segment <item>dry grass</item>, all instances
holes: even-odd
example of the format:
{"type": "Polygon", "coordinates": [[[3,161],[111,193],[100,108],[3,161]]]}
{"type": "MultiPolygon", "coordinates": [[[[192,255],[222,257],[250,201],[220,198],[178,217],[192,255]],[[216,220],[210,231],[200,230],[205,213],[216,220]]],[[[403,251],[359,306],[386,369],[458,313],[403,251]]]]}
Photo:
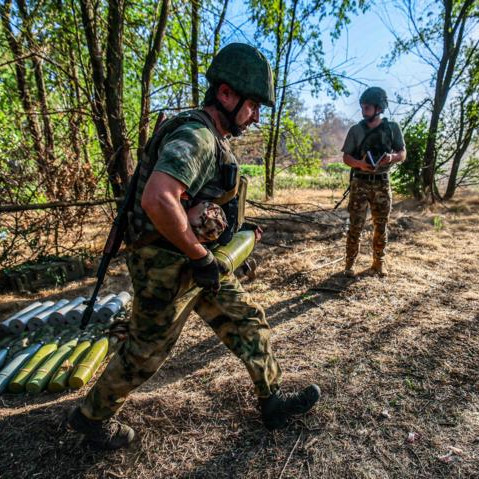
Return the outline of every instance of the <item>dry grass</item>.
{"type": "MultiPolygon", "coordinates": [[[[119,416],[137,430],[139,439],[129,451],[101,453],[85,449],[77,436],[63,429],[64,414],[83,396],[84,392],[33,398],[2,396],[0,414],[0,474],[1,478],[308,478],[479,478],[479,407],[477,386],[479,349],[479,290],[477,233],[479,216],[479,197],[468,195],[446,205],[427,210],[409,201],[397,202],[392,218],[388,280],[363,275],[348,281],[341,274],[342,261],[326,265],[344,254],[344,237],[340,228],[269,221],[264,241],[282,246],[261,246],[256,253],[261,262],[257,280],[244,286],[266,309],[273,331],[273,345],[284,370],[285,390],[315,381],[323,388],[319,407],[283,432],[267,433],[261,426],[247,373],[197,316],[190,319],[169,361],[152,379],[132,395],[119,416]],[[448,464],[437,458],[446,454],[454,448],[448,464]],[[409,432],[419,433],[418,440],[407,442],[409,432]],[[329,241],[319,240],[332,231],[329,241]]],[[[70,285],[68,290],[45,291],[31,299],[12,295],[1,297],[4,311],[40,297],[85,293],[92,284],[92,279],[70,285]]],[[[276,203],[314,203],[331,207],[330,193],[306,191],[282,192],[276,203]]],[[[120,262],[114,269],[105,289],[117,290],[128,285],[125,267],[120,262]]],[[[365,235],[359,267],[364,271],[370,263],[370,228],[365,235]]],[[[341,223],[325,213],[317,213],[318,223],[341,223]]],[[[312,205],[300,205],[297,209],[312,210],[312,205]]]]}

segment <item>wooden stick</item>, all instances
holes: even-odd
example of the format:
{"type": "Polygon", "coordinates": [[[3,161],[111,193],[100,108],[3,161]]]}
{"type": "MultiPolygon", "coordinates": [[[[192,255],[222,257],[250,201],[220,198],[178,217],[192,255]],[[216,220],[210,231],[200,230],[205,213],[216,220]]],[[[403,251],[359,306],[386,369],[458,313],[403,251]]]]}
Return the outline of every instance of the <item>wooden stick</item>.
{"type": "Polygon", "coordinates": [[[89,206],[100,205],[120,201],[123,199],[121,198],[108,198],[106,199],[88,200],[82,201],[70,202],[66,201],[58,202],[54,202],[39,204],[20,205],[10,204],[4,205],[0,205],[0,213],[10,212],[14,212],[32,210],[40,210],[57,208],[89,206]]]}
{"type": "Polygon", "coordinates": [[[292,456],[292,455],[296,448],[302,436],[302,431],[301,431],[290,453],[283,467],[278,479],[281,479],[286,468],[292,456]]]}

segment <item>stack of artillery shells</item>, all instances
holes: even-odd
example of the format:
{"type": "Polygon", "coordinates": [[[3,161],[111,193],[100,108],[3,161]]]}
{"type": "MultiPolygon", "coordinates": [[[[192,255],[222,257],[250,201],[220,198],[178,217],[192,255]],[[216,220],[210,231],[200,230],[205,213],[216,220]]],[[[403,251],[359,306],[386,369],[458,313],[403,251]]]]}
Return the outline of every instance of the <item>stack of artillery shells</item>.
{"type": "Polygon", "coordinates": [[[26,328],[30,320],[38,314],[52,307],[55,303],[52,301],[48,301],[41,304],[35,308],[25,313],[10,320],[8,327],[10,333],[14,335],[18,335],[22,333],[26,328]]]}
{"type": "Polygon", "coordinates": [[[48,319],[48,324],[55,326],[66,323],[65,317],[68,312],[76,307],[80,306],[86,300],[82,295],[72,300],[62,307],[56,311],[51,314],[48,319]]]}
{"type": "Polygon", "coordinates": [[[35,394],[47,389],[52,392],[61,392],[69,387],[80,388],[89,382],[109,354],[113,351],[114,336],[111,343],[105,335],[105,331],[114,318],[132,299],[128,292],[124,291],[119,294],[109,294],[98,300],[94,305],[93,320],[96,324],[87,330],[76,332],[76,327],[80,325],[87,301],[81,296],[71,300],[63,299],[56,301],[35,302],[11,316],[0,327],[4,332],[15,333],[15,339],[10,335],[0,340],[0,393],[6,390],[13,393],[25,392],[35,394]],[[52,325],[61,327],[61,336],[65,338],[63,344],[59,335],[54,339],[52,325]],[[72,330],[64,325],[76,326],[72,330]],[[45,326],[45,331],[36,332],[45,326]],[[45,341],[46,336],[51,338],[45,341]],[[29,332],[23,331],[27,328],[29,332]]]}
{"type": "Polygon", "coordinates": [[[52,306],[36,314],[28,320],[27,327],[29,331],[35,331],[42,328],[46,324],[48,319],[52,313],[57,311],[69,303],[69,300],[61,299],[56,303],[52,306]]]}
{"type": "Polygon", "coordinates": [[[25,314],[42,305],[42,303],[38,301],[36,301],[25,308],[7,318],[6,320],[0,323],[0,328],[4,333],[8,333],[10,332],[9,327],[10,323],[17,318],[25,314]]]}
{"type": "Polygon", "coordinates": [[[55,351],[34,373],[29,379],[25,387],[26,391],[33,394],[37,394],[44,390],[49,382],[65,359],[70,355],[72,351],[77,345],[78,339],[73,339],[64,344],[55,351]]]}
{"type": "Polygon", "coordinates": [[[0,393],[4,391],[7,387],[11,379],[16,375],[18,371],[41,347],[41,343],[37,343],[29,346],[17,354],[8,365],[3,368],[0,372],[0,393]]]}
{"type": "Polygon", "coordinates": [[[105,304],[100,308],[98,312],[95,316],[95,320],[103,323],[107,323],[110,319],[121,311],[131,300],[131,296],[128,292],[124,291],[120,293],[110,301],[105,304]]]}
{"type": "MultiPolygon", "coordinates": [[[[71,325],[79,326],[85,310],[88,304],[81,304],[68,311],[65,316],[65,323],[71,325]]],[[[92,320],[96,321],[95,315],[104,304],[115,298],[116,294],[108,294],[108,295],[100,299],[95,303],[93,311],[92,320]]]]}
{"type": "Polygon", "coordinates": [[[17,393],[23,392],[28,379],[32,374],[52,353],[58,349],[58,345],[55,341],[41,346],[29,359],[23,366],[16,371],[16,374],[10,382],[8,388],[10,392],[17,393]]]}

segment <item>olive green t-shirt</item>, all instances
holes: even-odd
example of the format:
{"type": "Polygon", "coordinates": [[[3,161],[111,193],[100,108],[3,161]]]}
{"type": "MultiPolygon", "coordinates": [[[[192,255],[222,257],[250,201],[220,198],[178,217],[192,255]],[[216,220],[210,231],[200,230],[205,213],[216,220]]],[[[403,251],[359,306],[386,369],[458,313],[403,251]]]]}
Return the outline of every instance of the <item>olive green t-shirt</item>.
{"type": "MultiPolygon", "coordinates": [[[[365,136],[366,132],[361,121],[355,125],[351,127],[347,134],[344,144],[341,151],[354,157],[354,153],[361,144],[365,136]]],[[[404,138],[400,126],[396,122],[388,121],[392,135],[392,147],[395,152],[402,150],[405,146],[404,138]]]]}
{"type": "Polygon", "coordinates": [[[190,197],[194,197],[201,190],[204,185],[213,179],[218,173],[216,157],[216,141],[214,135],[203,123],[191,121],[179,127],[170,134],[165,136],[159,148],[158,159],[153,169],[155,171],[166,173],[181,182],[187,187],[186,191],[190,197]]]}

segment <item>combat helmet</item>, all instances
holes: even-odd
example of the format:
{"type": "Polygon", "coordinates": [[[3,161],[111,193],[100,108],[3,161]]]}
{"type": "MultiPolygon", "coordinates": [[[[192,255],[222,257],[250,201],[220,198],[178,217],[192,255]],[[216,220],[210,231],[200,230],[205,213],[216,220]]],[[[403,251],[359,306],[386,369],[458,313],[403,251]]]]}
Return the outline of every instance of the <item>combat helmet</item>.
{"type": "Polygon", "coordinates": [[[214,57],[206,73],[206,77],[211,85],[218,85],[222,83],[226,83],[245,99],[250,99],[271,107],[275,104],[275,96],[271,66],[265,56],[257,49],[249,45],[241,43],[231,43],[220,50],[218,54],[214,57]]]}
{"type": "Polygon", "coordinates": [[[388,102],[387,95],[384,89],[377,87],[370,87],[365,90],[360,97],[359,102],[360,105],[364,104],[368,104],[373,105],[379,108],[384,112],[388,106],[388,102]]]}

